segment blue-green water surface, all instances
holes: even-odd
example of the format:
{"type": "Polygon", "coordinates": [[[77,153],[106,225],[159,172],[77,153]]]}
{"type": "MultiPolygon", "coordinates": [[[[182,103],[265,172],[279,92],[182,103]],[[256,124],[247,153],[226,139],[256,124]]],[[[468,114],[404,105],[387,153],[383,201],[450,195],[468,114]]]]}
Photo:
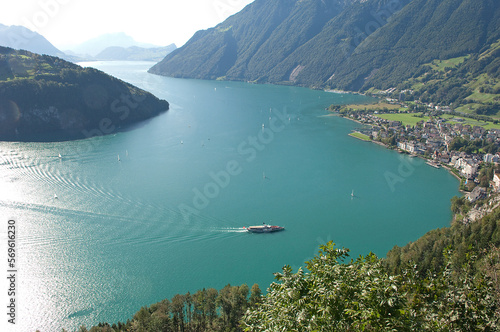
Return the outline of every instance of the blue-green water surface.
{"type": "Polygon", "coordinates": [[[373,251],[381,257],[395,245],[404,245],[432,229],[450,225],[450,197],[458,194],[458,181],[445,171],[432,168],[420,161],[347,136],[359,124],[331,115],[324,109],[333,103],[364,102],[368,97],[311,90],[303,88],[230,82],[176,79],[146,74],[151,63],[134,62],[98,62],[86,63],[149,91],[170,102],[170,110],[130,131],[80,141],[51,143],[0,143],[0,206],[3,218],[15,218],[17,222],[19,266],[18,331],[55,331],[63,328],[74,330],[84,323],[88,327],[101,322],[127,321],[141,307],[181,293],[212,287],[219,289],[227,284],[258,283],[263,290],[273,281],[273,274],[287,264],[296,269],[317,252],[319,245],[332,239],[337,245],[350,248],[353,257],[373,251]],[[258,225],[264,222],[285,226],[285,232],[258,235],[244,232],[243,226],[258,225]]]}

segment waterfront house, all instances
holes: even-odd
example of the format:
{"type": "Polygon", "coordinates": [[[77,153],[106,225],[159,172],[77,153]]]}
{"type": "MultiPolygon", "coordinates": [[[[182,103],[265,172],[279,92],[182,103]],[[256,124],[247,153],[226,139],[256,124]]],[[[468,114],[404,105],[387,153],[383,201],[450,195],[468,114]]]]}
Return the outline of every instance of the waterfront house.
{"type": "Polygon", "coordinates": [[[417,147],[415,143],[413,142],[398,142],[398,148],[401,150],[411,153],[417,153],[417,147]]]}
{"type": "Polygon", "coordinates": [[[455,155],[454,154],[451,158],[450,163],[451,165],[455,166],[456,163],[459,158],[459,156],[455,155]]]}

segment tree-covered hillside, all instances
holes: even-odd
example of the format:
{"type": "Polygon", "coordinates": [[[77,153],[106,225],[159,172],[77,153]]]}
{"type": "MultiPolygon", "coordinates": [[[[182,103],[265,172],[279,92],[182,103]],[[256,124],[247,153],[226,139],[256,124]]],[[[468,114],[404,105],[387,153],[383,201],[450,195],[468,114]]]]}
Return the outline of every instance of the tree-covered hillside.
{"type": "MultiPolygon", "coordinates": [[[[421,66],[412,77],[395,85],[396,89],[394,97],[400,98],[400,91],[405,91],[403,99],[407,101],[416,100],[425,103],[431,103],[444,106],[452,106],[456,111],[481,116],[488,116],[498,119],[500,114],[500,40],[483,49],[478,53],[444,60],[434,60],[421,66]]],[[[376,91],[371,88],[370,92],[376,91]]]]}
{"type": "Polygon", "coordinates": [[[323,1],[309,0],[296,1],[284,0],[257,0],[237,14],[230,17],[224,22],[211,29],[199,31],[182,47],[173,52],[149,71],[153,73],[177,77],[188,77],[208,79],[224,78],[236,80],[259,81],[265,81],[270,70],[277,66],[295,50],[317,34],[329,20],[339,14],[345,5],[345,1],[339,0],[327,0],[323,1]]]}
{"type": "Polygon", "coordinates": [[[388,0],[347,1],[331,0],[326,1],[306,0],[256,0],[239,13],[229,18],[214,28],[198,32],[182,47],[151,68],[150,73],[178,77],[238,80],[335,88],[346,90],[364,91],[372,88],[385,89],[396,86],[420,73],[423,65],[439,60],[471,55],[471,60],[500,39],[500,2],[493,0],[388,0]]]}
{"type": "Polygon", "coordinates": [[[168,110],[169,106],[167,102],[159,99],[147,92],[92,68],[84,68],[55,57],[35,54],[27,51],[16,51],[12,49],[0,47],[0,139],[16,141],[48,141],[87,138],[92,136],[109,134],[141,121],[145,120],[168,110]]]}
{"type": "Polygon", "coordinates": [[[500,2],[493,0],[413,0],[390,19],[389,23],[379,29],[357,47],[351,55],[348,62],[343,63],[337,72],[332,84],[351,89],[365,89],[369,87],[375,87],[385,89],[396,85],[400,82],[413,76],[420,65],[431,62],[436,59],[442,60],[479,52],[485,47],[497,41],[500,37],[500,2]]]}

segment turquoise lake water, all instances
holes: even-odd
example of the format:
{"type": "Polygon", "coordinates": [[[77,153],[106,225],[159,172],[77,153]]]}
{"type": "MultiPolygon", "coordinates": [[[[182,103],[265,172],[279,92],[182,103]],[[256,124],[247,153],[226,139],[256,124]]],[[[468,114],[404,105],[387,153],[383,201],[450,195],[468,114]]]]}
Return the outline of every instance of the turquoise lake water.
{"type": "MultiPolygon", "coordinates": [[[[126,321],[141,307],[181,293],[212,287],[219,289],[229,283],[233,285],[258,283],[263,290],[273,281],[273,274],[287,264],[296,269],[317,252],[320,245],[330,240],[350,249],[353,257],[372,251],[382,257],[395,245],[404,245],[434,228],[448,226],[451,218],[450,199],[458,193],[458,181],[445,171],[430,167],[421,161],[348,136],[359,124],[328,114],[325,108],[334,103],[363,102],[368,97],[311,90],[303,88],[230,82],[176,79],[149,75],[146,71],[153,63],[133,62],[97,62],[88,64],[147,90],[170,102],[170,110],[130,131],[81,141],[50,143],[0,143],[0,204],[2,219],[13,218],[17,221],[19,270],[18,321],[16,328],[20,331],[75,329],[83,324],[89,327],[100,322],[126,321]],[[285,232],[270,234],[248,234],[241,227],[264,222],[285,226],[285,232]]],[[[6,225],[0,234],[5,238],[6,225]]]]}

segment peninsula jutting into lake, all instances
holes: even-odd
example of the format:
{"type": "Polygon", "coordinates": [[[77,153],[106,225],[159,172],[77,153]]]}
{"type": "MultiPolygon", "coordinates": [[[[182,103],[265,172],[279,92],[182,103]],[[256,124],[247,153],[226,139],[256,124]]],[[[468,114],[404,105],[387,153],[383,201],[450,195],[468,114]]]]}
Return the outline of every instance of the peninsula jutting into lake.
{"type": "Polygon", "coordinates": [[[0,140],[15,141],[61,141],[88,138],[116,133],[140,122],[167,111],[169,107],[168,101],[160,100],[147,91],[139,89],[93,68],[84,68],[56,57],[40,55],[25,51],[18,51],[0,46],[0,116],[2,120],[0,124],[0,140]]]}

